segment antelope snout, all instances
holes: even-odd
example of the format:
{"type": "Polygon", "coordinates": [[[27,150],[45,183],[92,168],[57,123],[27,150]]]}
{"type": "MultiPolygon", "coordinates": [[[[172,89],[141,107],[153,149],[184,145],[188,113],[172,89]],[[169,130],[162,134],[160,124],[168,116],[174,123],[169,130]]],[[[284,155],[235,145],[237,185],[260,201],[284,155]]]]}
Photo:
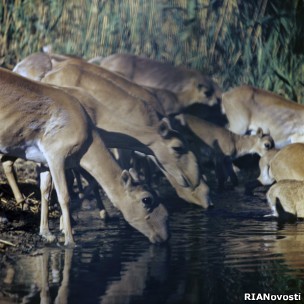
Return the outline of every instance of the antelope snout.
{"type": "Polygon", "coordinates": [[[205,209],[207,209],[214,206],[212,201],[209,195],[208,194],[206,198],[205,194],[200,201],[202,203],[198,204],[205,209]]]}
{"type": "Polygon", "coordinates": [[[170,238],[170,234],[167,230],[166,233],[162,234],[157,233],[150,236],[149,239],[152,244],[160,244],[165,242],[170,238]]]}

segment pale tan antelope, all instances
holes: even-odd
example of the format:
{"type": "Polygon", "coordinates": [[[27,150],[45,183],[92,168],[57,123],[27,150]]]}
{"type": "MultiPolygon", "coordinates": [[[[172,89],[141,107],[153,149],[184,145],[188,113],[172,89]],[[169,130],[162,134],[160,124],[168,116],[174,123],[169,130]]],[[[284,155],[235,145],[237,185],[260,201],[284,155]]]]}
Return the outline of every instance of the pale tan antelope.
{"type": "Polygon", "coordinates": [[[229,122],[229,129],[238,134],[244,134],[250,132],[255,132],[260,127],[267,133],[271,134],[277,148],[281,148],[286,145],[295,142],[300,142],[304,141],[304,127],[303,123],[304,117],[304,106],[295,102],[288,100],[277,94],[251,86],[246,85],[234,88],[223,94],[222,99],[222,110],[226,115],[229,122]]]}
{"type": "Polygon", "coordinates": [[[259,128],[256,135],[238,135],[226,129],[189,114],[183,114],[177,117],[181,120],[182,124],[186,125],[193,133],[197,137],[198,141],[196,141],[200,148],[200,152],[209,157],[212,158],[214,163],[219,187],[221,190],[224,186],[224,183],[229,176],[234,185],[237,185],[237,177],[234,171],[232,162],[237,158],[247,154],[257,154],[261,156],[275,146],[271,136],[263,134],[263,130],[259,128]]]}
{"type": "Polygon", "coordinates": [[[275,181],[279,181],[283,179],[304,180],[304,143],[295,143],[287,146],[283,148],[274,155],[270,161],[270,165],[269,174],[275,181]]]}
{"type": "Polygon", "coordinates": [[[304,218],[304,180],[298,180],[284,179],[286,180],[281,180],[276,183],[268,190],[267,195],[267,200],[273,216],[278,217],[285,220],[290,219],[294,217],[300,218],[304,218]]]}
{"type": "MultiPolygon", "coordinates": [[[[107,150],[85,111],[75,98],[61,90],[29,80],[7,70],[0,69],[0,101],[1,105],[0,134],[0,153],[9,155],[47,164],[51,173],[62,212],[65,236],[65,245],[74,245],[74,240],[71,228],[69,212],[69,198],[64,171],[65,167],[74,167],[79,165],[87,171],[99,182],[114,205],[119,208],[128,222],[146,236],[153,242],[165,241],[168,236],[166,224],[168,214],[162,205],[154,204],[152,195],[140,185],[134,185],[130,175],[127,171],[122,172],[107,150]],[[152,208],[146,206],[145,201],[152,204],[152,208]]],[[[47,224],[47,218],[41,218],[40,234],[49,239],[53,239],[47,224]]],[[[47,216],[47,206],[42,206],[42,217],[47,216]]]]}
{"type": "Polygon", "coordinates": [[[269,190],[267,194],[267,199],[270,206],[273,211],[273,215],[281,217],[287,216],[284,212],[280,212],[280,206],[285,211],[297,217],[304,217],[304,143],[295,143],[286,146],[276,153],[269,162],[269,168],[268,172],[269,180],[276,183],[269,190]]]}
{"type": "MultiPolygon", "coordinates": [[[[179,107],[179,111],[195,103],[205,104],[211,106],[216,104],[220,101],[221,91],[216,83],[209,77],[196,70],[183,67],[176,67],[170,64],[130,54],[114,54],[104,58],[89,61],[112,71],[120,74],[136,83],[145,86],[168,90],[176,94],[177,100],[179,107]]],[[[165,104],[163,108],[168,108],[165,104]]],[[[167,102],[166,98],[163,102],[167,102]]]]}

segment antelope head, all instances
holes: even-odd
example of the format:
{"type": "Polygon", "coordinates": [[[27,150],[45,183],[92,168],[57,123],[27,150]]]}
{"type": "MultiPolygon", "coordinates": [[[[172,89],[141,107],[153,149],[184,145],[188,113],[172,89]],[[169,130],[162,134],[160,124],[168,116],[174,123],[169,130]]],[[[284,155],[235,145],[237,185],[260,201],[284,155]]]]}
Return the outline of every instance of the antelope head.
{"type": "Polygon", "coordinates": [[[48,72],[52,69],[52,63],[50,58],[48,54],[42,53],[35,53],[30,55],[21,61],[14,67],[13,72],[33,80],[40,81],[45,75],[48,72]]]}
{"type": "Polygon", "coordinates": [[[120,204],[119,208],[127,222],[149,239],[151,243],[160,243],[165,241],[169,238],[167,219],[168,221],[168,213],[164,206],[160,202],[155,192],[140,181],[134,171],[130,171],[124,170],[121,175],[121,183],[124,189],[124,201],[120,204]]]}
{"type": "Polygon", "coordinates": [[[184,101],[184,106],[189,106],[195,103],[198,103],[210,106],[213,106],[219,104],[221,100],[221,90],[215,81],[197,71],[188,71],[189,77],[186,82],[183,83],[183,87],[181,89],[181,95],[184,101]]]}
{"type": "Polygon", "coordinates": [[[273,148],[274,148],[274,141],[270,135],[268,134],[263,133],[263,129],[262,128],[258,128],[256,134],[251,136],[255,138],[255,143],[253,146],[253,150],[254,148],[255,152],[261,156],[262,156],[269,150],[273,148]]]}
{"type": "Polygon", "coordinates": [[[171,128],[168,118],[163,118],[160,122],[158,128],[158,133],[162,139],[157,142],[157,146],[155,146],[154,152],[157,159],[152,158],[165,175],[169,175],[176,180],[177,184],[183,187],[189,187],[193,189],[200,183],[200,175],[198,163],[196,158],[192,151],[190,151],[187,142],[182,138],[181,134],[171,128]]]}

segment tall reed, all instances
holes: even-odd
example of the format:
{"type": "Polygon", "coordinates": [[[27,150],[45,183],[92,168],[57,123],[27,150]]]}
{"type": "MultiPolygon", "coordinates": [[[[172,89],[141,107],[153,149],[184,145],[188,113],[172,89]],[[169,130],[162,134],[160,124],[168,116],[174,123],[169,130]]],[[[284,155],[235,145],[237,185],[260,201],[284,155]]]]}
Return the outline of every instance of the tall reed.
{"type": "Polygon", "coordinates": [[[299,102],[304,102],[304,24],[302,16],[304,15],[304,5],[302,0],[283,1],[279,0],[113,0],[1,0],[0,5],[0,64],[9,68],[28,54],[38,51],[45,45],[51,44],[55,52],[77,55],[87,59],[97,56],[105,56],[118,52],[132,53],[170,62],[176,65],[183,64],[202,71],[215,77],[225,89],[243,83],[247,83],[278,92],[299,102]]]}

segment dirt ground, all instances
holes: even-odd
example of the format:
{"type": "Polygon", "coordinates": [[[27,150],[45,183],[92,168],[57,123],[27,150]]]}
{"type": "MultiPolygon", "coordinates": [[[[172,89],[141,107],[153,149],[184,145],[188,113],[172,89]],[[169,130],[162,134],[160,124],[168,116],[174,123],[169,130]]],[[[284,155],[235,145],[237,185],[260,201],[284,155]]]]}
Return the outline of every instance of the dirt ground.
{"type": "MultiPolygon", "coordinates": [[[[22,206],[17,204],[13,197],[12,191],[8,185],[1,165],[0,168],[0,259],[5,257],[5,253],[27,253],[44,245],[44,241],[39,235],[40,205],[40,193],[37,180],[36,167],[34,163],[30,162],[26,162],[18,159],[14,165],[18,179],[19,186],[25,198],[25,202],[22,206]]],[[[57,205],[52,204],[50,208],[51,225],[57,221],[59,217],[59,209],[57,205]]]]}

